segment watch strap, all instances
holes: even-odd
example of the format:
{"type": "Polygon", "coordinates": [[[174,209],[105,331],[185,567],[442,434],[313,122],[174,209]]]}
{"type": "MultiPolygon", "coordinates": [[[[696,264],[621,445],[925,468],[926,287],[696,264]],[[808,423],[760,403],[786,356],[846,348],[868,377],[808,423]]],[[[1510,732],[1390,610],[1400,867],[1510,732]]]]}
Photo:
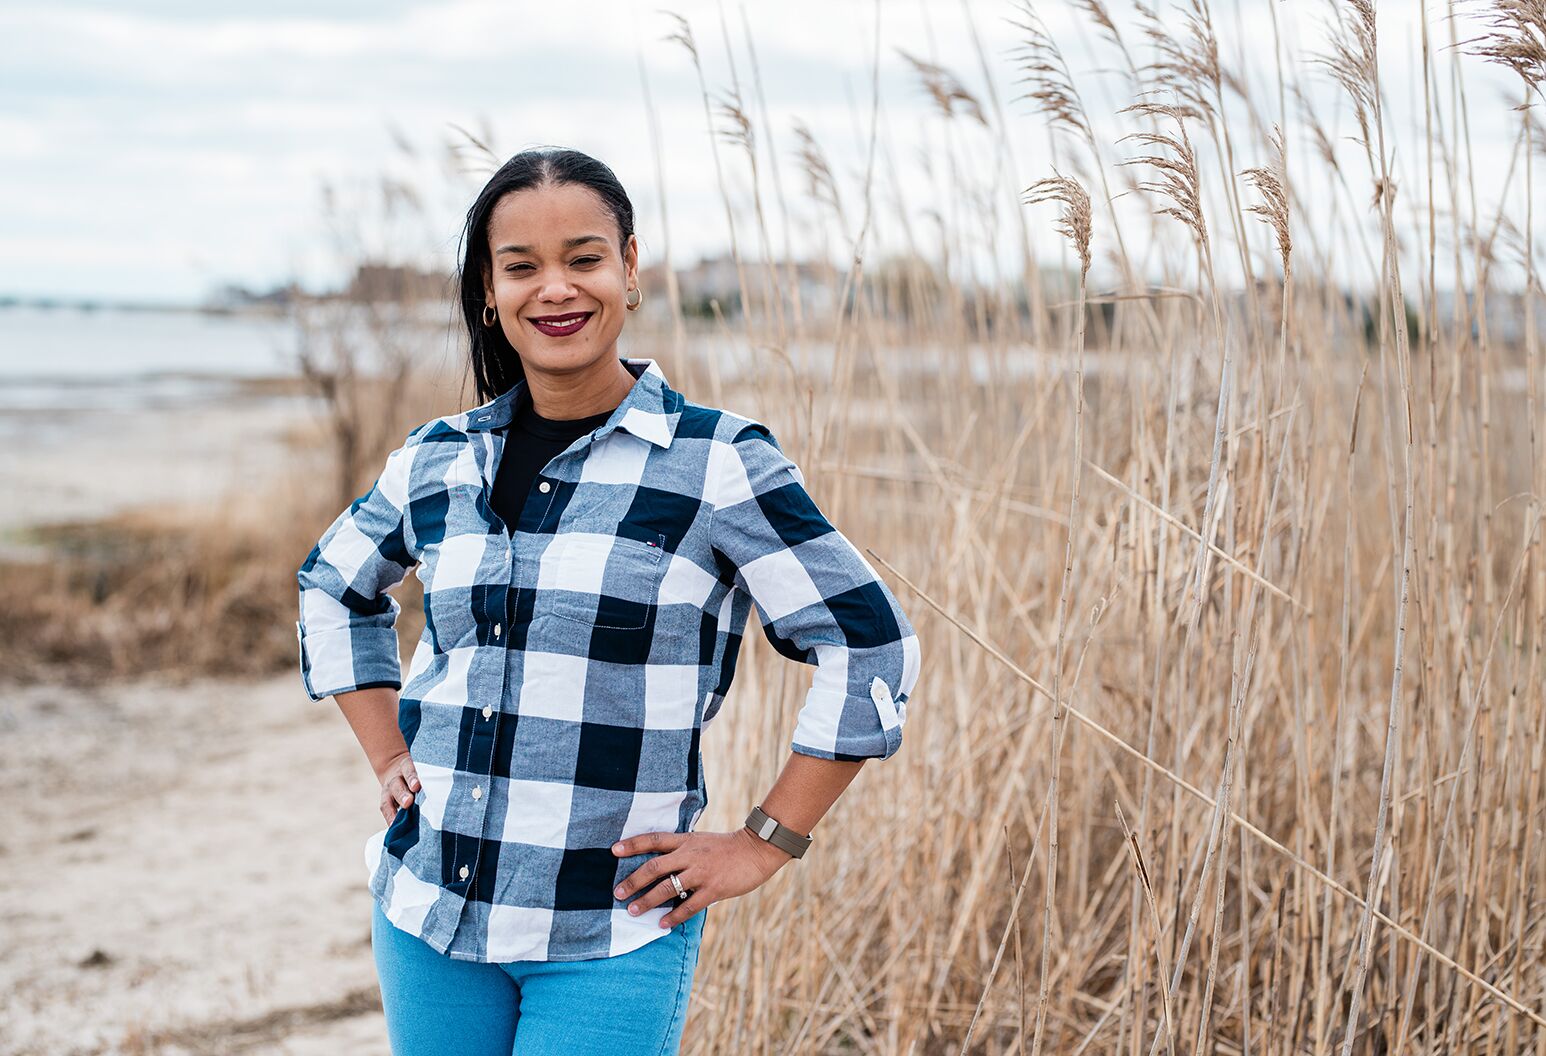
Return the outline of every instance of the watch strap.
{"type": "Polygon", "coordinates": [[[757,836],[790,854],[794,858],[801,858],[812,841],[812,836],[800,834],[767,815],[759,805],[753,807],[745,823],[757,836]]]}

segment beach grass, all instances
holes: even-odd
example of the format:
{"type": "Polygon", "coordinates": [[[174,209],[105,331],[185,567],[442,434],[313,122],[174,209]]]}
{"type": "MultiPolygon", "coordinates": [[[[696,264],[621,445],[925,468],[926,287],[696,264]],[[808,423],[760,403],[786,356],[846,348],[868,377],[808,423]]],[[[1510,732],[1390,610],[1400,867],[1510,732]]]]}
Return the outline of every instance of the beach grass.
{"type": "MultiPolygon", "coordinates": [[[[793,174],[766,165],[791,144],[765,117],[751,39],[728,88],[711,88],[693,23],[669,15],[673,40],[698,70],[744,311],[692,323],[675,287],[645,290],[656,311],[628,324],[625,355],[659,357],[678,390],[768,422],[825,510],[894,589],[919,631],[924,660],[898,757],[868,766],[816,831],[812,853],[750,896],[712,907],[682,1051],[694,1053],[1546,1054],[1546,604],[1535,212],[1544,12],[1540,0],[1503,0],[1423,24],[1418,138],[1389,127],[1376,9],[1365,0],[1332,6],[1323,38],[1294,49],[1276,32],[1257,42],[1266,70],[1247,71],[1204,0],[1165,13],[1080,0],[1081,27],[1130,83],[1129,99],[1096,103],[1030,4],[1013,9],[1017,100],[970,87],[979,77],[912,60],[943,121],[926,203],[899,196],[883,111],[856,102],[865,169],[846,177],[802,129],[793,174]],[[1467,91],[1486,63],[1518,72],[1514,184],[1508,201],[1476,200],[1465,121],[1499,102],[1467,91]],[[847,264],[832,273],[828,313],[804,303],[768,223],[801,210],[840,233],[847,264]],[[950,267],[963,241],[980,238],[1024,262],[1021,271],[969,282],[950,267]],[[1032,150],[1012,101],[1036,115],[1032,150]]],[[[295,663],[293,571],[351,488],[362,490],[393,439],[431,412],[411,371],[350,398],[365,436],[320,430],[299,442],[338,445],[338,479],[284,479],[251,510],[149,523],[127,517],[71,532],[52,565],[8,568],[19,601],[0,617],[0,665],[116,678],[151,669],[275,672],[295,663]]],[[[704,737],[709,828],[734,829],[778,773],[811,672],[778,657],[751,625],[731,699],[704,737]]],[[[420,627],[416,579],[399,590],[405,651],[420,627]]]]}

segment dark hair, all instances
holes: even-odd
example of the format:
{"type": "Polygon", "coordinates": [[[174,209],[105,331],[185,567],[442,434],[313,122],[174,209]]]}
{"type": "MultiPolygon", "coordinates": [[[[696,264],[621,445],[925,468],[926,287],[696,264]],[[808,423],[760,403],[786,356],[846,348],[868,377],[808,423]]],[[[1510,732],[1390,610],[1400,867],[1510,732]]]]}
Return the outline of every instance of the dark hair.
{"type": "Polygon", "coordinates": [[[485,299],[483,270],[493,268],[487,236],[490,217],[499,200],[507,193],[551,184],[578,183],[591,188],[615,217],[619,231],[619,251],[625,251],[629,237],[634,233],[634,214],[631,200],[611,169],[605,163],[574,149],[536,148],[521,151],[505,162],[489,179],[469,209],[462,235],[462,259],[458,276],[462,309],[469,336],[469,367],[481,403],[508,392],[525,374],[517,351],[510,344],[501,326],[485,327],[482,321],[485,299]]]}

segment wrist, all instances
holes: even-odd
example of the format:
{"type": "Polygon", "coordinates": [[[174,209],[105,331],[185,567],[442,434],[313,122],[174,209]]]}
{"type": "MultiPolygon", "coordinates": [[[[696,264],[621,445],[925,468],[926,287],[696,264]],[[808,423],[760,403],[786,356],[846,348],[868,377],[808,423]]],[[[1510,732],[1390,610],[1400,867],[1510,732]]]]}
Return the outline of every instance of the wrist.
{"type": "Polygon", "coordinates": [[[376,777],[378,783],[384,781],[386,774],[393,763],[404,756],[410,754],[408,749],[404,746],[377,756],[368,755],[367,759],[376,777]]]}
{"type": "Polygon", "coordinates": [[[747,825],[743,825],[737,834],[745,840],[761,858],[773,865],[776,870],[795,858],[791,854],[765,840],[747,825]]]}
{"type": "Polygon", "coordinates": [[[783,824],[765,812],[759,804],[752,808],[745,821],[745,827],[757,838],[790,857],[799,859],[813,842],[811,836],[783,824]]]}

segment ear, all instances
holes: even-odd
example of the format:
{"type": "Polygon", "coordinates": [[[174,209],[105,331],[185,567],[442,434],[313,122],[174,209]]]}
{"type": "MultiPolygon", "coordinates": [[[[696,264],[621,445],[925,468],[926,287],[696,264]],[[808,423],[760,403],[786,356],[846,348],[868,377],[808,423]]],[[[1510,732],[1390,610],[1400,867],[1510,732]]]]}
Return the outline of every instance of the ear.
{"type": "Polygon", "coordinates": [[[484,295],[484,305],[494,304],[496,300],[492,283],[492,268],[490,263],[485,261],[480,266],[484,295]]]}
{"type": "Polygon", "coordinates": [[[626,284],[638,285],[638,241],[636,235],[630,235],[624,254],[626,284]]]}

